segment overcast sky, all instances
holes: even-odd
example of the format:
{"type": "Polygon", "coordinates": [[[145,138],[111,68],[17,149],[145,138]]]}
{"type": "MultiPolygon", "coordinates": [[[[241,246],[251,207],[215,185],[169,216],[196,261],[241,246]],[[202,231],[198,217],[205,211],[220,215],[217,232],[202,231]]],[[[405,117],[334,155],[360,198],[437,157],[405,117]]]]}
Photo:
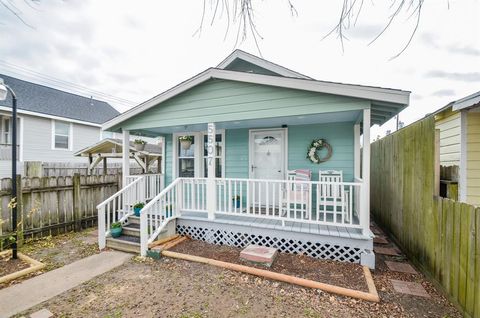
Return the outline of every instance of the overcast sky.
{"type": "MultiPolygon", "coordinates": [[[[193,35],[200,25],[203,1],[52,1],[42,1],[33,9],[21,1],[13,1],[21,12],[21,16],[31,27],[27,26],[5,9],[0,8],[0,72],[52,86],[56,84],[34,75],[32,71],[87,87],[94,90],[139,103],[218,63],[235,48],[236,28],[232,25],[225,39],[226,23],[225,16],[210,26],[211,11],[207,8],[207,15],[201,34],[193,35]]],[[[454,100],[480,90],[480,4],[478,0],[426,0],[419,29],[408,49],[398,58],[389,60],[401,50],[411,34],[416,21],[403,14],[381,38],[372,45],[367,45],[388,22],[390,1],[366,1],[356,25],[347,32],[348,38],[343,53],[339,40],[334,36],[321,40],[338,20],[342,1],[306,1],[291,0],[298,12],[298,17],[292,17],[286,0],[254,0],[257,26],[263,38],[258,43],[264,58],[320,80],[396,88],[412,91],[410,106],[400,114],[400,119],[408,124],[454,100]]],[[[236,47],[258,55],[252,36],[236,47]]],[[[376,128],[372,133],[373,137],[394,126],[391,120],[380,129],[376,128]]],[[[128,108],[126,102],[108,101],[122,112],[128,108]]]]}

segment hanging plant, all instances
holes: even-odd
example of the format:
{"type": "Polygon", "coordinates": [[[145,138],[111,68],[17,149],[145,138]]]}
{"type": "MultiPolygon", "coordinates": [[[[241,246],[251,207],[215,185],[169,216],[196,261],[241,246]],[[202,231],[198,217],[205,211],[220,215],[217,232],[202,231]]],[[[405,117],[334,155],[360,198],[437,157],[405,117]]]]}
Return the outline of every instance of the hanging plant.
{"type": "Polygon", "coordinates": [[[314,139],[309,146],[307,152],[307,156],[306,158],[310,160],[313,163],[319,164],[322,162],[328,161],[331,158],[332,154],[332,149],[331,145],[327,143],[325,139],[314,139]],[[327,154],[323,157],[318,156],[318,152],[324,148],[327,150],[327,154]]]}
{"type": "Polygon", "coordinates": [[[187,150],[189,149],[193,141],[193,136],[180,136],[179,139],[182,149],[187,150]]]}

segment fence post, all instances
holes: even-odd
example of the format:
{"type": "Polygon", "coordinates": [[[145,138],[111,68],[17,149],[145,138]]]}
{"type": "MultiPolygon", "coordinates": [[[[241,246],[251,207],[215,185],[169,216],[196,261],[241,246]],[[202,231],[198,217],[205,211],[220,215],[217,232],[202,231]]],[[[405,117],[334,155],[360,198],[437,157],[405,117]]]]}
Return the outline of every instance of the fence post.
{"type": "Polygon", "coordinates": [[[20,247],[23,245],[24,239],[24,234],[23,236],[24,228],[24,222],[23,224],[24,216],[23,206],[22,181],[22,176],[17,174],[16,178],[15,183],[16,181],[17,195],[16,201],[17,207],[17,213],[19,213],[19,217],[17,220],[17,246],[20,247]]]}
{"type": "Polygon", "coordinates": [[[80,195],[81,191],[80,186],[81,186],[80,175],[79,173],[75,173],[73,177],[73,210],[74,224],[74,228],[75,232],[81,231],[82,227],[81,221],[81,204],[80,195]]]}

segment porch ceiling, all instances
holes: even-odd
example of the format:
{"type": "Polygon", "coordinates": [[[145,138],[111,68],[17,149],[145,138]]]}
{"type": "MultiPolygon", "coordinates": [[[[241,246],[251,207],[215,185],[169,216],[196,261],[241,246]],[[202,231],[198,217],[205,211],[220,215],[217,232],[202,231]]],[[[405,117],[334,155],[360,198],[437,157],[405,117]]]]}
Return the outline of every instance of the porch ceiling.
{"type": "MultiPolygon", "coordinates": [[[[236,129],[249,128],[253,129],[258,128],[280,127],[284,125],[290,126],[327,123],[344,122],[355,122],[361,115],[362,111],[344,111],[346,112],[341,112],[318,114],[303,116],[304,115],[297,116],[279,117],[256,119],[232,121],[220,122],[215,123],[216,125],[216,129],[236,129]]],[[[165,134],[185,132],[203,131],[207,131],[207,123],[202,124],[186,125],[181,126],[161,127],[138,130],[132,130],[130,133],[154,137],[165,134]]]]}

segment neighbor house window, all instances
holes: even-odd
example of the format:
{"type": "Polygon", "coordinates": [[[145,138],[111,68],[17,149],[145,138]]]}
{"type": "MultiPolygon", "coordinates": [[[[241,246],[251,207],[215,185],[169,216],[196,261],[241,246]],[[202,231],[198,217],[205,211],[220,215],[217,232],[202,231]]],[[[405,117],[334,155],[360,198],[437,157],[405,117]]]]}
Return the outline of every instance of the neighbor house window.
{"type": "MultiPolygon", "coordinates": [[[[217,178],[222,178],[223,158],[223,150],[224,144],[222,134],[216,134],[215,143],[215,151],[214,149],[215,155],[215,174],[217,178]]],[[[203,135],[203,163],[204,177],[208,177],[208,135],[203,135]]]]}
{"type": "Polygon", "coordinates": [[[1,134],[0,139],[1,143],[6,144],[10,144],[11,142],[11,137],[10,132],[11,126],[11,122],[9,117],[2,117],[2,121],[1,123],[2,125],[1,130],[1,134]]]}
{"type": "Polygon", "coordinates": [[[54,121],[53,128],[53,143],[54,149],[66,149],[66,150],[70,149],[71,137],[71,124],[66,122],[56,121],[54,121]]]}

